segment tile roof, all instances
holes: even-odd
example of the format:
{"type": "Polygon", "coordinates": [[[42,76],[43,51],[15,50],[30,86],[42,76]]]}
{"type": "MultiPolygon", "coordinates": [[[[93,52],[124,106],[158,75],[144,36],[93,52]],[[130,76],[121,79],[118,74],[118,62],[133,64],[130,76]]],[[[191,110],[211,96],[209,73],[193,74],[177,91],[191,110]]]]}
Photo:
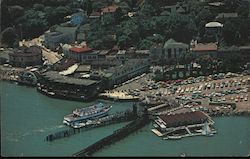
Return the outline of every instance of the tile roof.
{"type": "Polygon", "coordinates": [[[198,45],[197,43],[193,49],[193,51],[199,52],[206,51],[217,51],[218,47],[217,48],[217,44],[213,43],[204,44],[200,43],[198,45]]]}
{"type": "Polygon", "coordinates": [[[71,52],[78,53],[84,53],[92,51],[92,49],[88,47],[79,47],[81,48],[77,47],[73,47],[69,49],[71,52]]]}
{"type": "Polygon", "coordinates": [[[116,11],[118,7],[119,9],[119,6],[115,5],[111,5],[113,6],[109,6],[101,9],[102,13],[112,13],[116,11]]]}

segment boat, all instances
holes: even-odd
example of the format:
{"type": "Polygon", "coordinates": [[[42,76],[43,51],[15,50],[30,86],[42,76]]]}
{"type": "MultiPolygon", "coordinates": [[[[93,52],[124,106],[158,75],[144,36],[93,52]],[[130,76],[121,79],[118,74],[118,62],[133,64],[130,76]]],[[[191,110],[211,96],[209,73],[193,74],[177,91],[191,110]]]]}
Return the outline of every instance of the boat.
{"type": "MultiPolygon", "coordinates": [[[[64,118],[63,123],[67,125],[77,125],[78,122],[79,123],[87,122],[89,120],[99,118],[108,115],[108,111],[110,110],[112,106],[106,106],[102,103],[100,103],[87,107],[79,109],[80,108],[75,109],[72,114],[71,114],[64,116],[64,118]]],[[[87,125],[90,123],[88,122],[89,123],[84,123],[87,125]]],[[[75,126],[77,127],[79,126],[75,126]]]]}
{"type": "Polygon", "coordinates": [[[168,136],[168,139],[181,139],[183,137],[181,136],[168,136]]]}
{"type": "Polygon", "coordinates": [[[179,156],[182,157],[186,157],[186,155],[187,154],[183,153],[179,156]]]}

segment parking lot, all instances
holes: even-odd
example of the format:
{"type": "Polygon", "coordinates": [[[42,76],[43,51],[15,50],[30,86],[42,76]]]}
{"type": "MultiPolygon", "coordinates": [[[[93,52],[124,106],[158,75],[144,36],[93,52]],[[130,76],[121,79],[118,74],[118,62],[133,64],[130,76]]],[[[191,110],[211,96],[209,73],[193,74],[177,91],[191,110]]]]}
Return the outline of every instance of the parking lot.
{"type": "Polygon", "coordinates": [[[115,90],[125,91],[130,94],[144,98],[145,96],[149,96],[157,98],[165,97],[174,98],[184,103],[190,101],[200,101],[201,103],[200,108],[193,107],[196,109],[229,109],[232,107],[229,105],[220,107],[208,104],[210,103],[236,103],[236,110],[250,110],[249,93],[249,88],[250,75],[244,75],[228,73],[228,74],[211,75],[207,77],[202,76],[195,78],[191,78],[184,80],[180,80],[161,82],[155,82],[151,80],[152,75],[148,74],[141,77],[119,87],[115,90]]]}

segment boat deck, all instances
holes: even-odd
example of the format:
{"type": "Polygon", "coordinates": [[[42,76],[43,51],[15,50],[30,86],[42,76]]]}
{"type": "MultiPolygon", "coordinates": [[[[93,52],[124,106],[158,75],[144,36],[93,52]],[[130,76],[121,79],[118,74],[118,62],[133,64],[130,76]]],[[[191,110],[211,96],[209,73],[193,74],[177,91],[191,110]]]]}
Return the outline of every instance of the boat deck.
{"type": "Polygon", "coordinates": [[[160,137],[164,135],[159,131],[156,129],[151,129],[152,132],[156,134],[156,135],[160,137]]]}

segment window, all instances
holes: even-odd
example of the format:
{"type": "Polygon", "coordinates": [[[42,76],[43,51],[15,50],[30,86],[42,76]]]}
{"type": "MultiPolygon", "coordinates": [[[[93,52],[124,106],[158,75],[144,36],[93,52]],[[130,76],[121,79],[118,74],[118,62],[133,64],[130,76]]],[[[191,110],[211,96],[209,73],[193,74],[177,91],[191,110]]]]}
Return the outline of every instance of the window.
{"type": "Polygon", "coordinates": [[[178,49],[174,48],[174,58],[178,57],[176,55],[176,50],[178,49]]]}
{"type": "Polygon", "coordinates": [[[171,58],[171,49],[168,49],[168,58],[171,58]]]}
{"type": "Polygon", "coordinates": [[[179,53],[180,53],[184,50],[182,48],[179,48],[179,53]]]}

